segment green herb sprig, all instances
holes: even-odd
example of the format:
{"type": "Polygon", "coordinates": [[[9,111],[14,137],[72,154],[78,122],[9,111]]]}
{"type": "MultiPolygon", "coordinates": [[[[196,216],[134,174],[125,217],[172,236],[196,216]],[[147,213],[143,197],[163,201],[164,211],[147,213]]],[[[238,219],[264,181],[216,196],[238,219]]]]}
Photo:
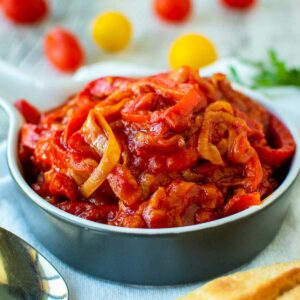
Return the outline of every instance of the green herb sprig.
{"type": "Polygon", "coordinates": [[[230,66],[230,76],[232,80],[240,84],[249,86],[254,89],[274,87],[277,86],[293,86],[300,87],[300,68],[288,68],[285,62],[280,59],[277,54],[273,49],[268,52],[268,60],[265,62],[254,62],[247,60],[243,60],[243,62],[253,67],[256,73],[251,79],[251,83],[249,84],[244,82],[241,78],[236,68],[230,66]]]}

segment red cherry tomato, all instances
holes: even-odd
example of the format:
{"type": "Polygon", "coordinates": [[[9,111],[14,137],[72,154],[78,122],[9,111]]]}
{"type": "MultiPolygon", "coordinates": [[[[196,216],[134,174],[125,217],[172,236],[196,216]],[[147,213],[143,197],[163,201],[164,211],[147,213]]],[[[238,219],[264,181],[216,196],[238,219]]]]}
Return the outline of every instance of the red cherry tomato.
{"type": "Polygon", "coordinates": [[[84,60],[84,52],[82,47],[79,41],[76,36],[72,33],[62,28],[55,28],[46,34],[44,41],[44,50],[46,55],[49,60],[53,65],[55,67],[61,71],[66,72],[72,72],[76,70],[83,64],[84,60]]]}
{"type": "Polygon", "coordinates": [[[42,20],[48,14],[49,10],[48,2],[45,0],[2,0],[1,2],[4,14],[8,19],[15,23],[24,24],[36,23],[42,20]]]}
{"type": "Polygon", "coordinates": [[[255,0],[221,0],[221,1],[225,6],[236,9],[247,9],[255,5],[257,1],[255,0]]]}
{"type": "Polygon", "coordinates": [[[187,18],[190,14],[192,9],[192,1],[190,0],[154,0],[153,6],[155,11],[159,17],[166,21],[173,22],[181,22],[187,19],[187,18]]]}

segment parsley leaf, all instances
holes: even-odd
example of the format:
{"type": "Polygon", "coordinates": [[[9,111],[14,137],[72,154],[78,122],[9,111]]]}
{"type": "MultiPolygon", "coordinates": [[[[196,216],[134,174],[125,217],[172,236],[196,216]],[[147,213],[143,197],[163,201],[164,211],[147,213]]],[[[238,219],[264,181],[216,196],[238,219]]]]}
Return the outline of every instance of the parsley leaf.
{"type": "MultiPolygon", "coordinates": [[[[265,88],[277,86],[293,86],[300,87],[300,68],[288,68],[285,62],[279,59],[279,58],[274,50],[270,50],[268,53],[268,60],[265,62],[254,62],[246,60],[243,60],[245,63],[253,67],[256,73],[251,79],[252,83],[250,87],[256,89],[261,88],[265,88]]],[[[237,71],[234,67],[230,67],[230,76],[232,80],[240,84],[245,85],[249,85],[242,81],[237,71]]]]}

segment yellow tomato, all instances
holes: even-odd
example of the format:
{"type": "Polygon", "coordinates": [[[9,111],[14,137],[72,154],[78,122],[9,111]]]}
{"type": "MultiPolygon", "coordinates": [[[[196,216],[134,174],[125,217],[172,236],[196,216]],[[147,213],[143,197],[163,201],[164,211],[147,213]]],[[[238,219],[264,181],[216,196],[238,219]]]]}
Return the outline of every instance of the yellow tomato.
{"type": "Polygon", "coordinates": [[[109,52],[115,52],[123,49],[129,42],[131,38],[132,32],[131,24],[127,17],[122,14],[118,12],[106,12],[96,17],[93,23],[92,28],[92,36],[94,40],[100,47],[109,52]]]}
{"type": "Polygon", "coordinates": [[[196,68],[200,68],[204,66],[208,65],[214,62],[217,58],[217,52],[212,42],[204,36],[202,35],[192,33],[184,35],[176,39],[173,43],[170,49],[169,56],[169,62],[172,68],[176,69],[184,65],[190,66],[196,68]]]}

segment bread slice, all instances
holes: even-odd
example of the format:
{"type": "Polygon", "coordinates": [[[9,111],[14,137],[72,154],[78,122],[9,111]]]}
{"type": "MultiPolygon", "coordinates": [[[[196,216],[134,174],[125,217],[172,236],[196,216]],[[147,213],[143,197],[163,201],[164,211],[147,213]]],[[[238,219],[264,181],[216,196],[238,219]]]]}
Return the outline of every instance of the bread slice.
{"type": "Polygon", "coordinates": [[[216,279],[208,283],[187,295],[180,298],[179,300],[276,300],[293,300],[295,299],[300,300],[300,261],[294,261],[296,262],[281,263],[269,266],[253,269],[249,271],[235,273],[231,275],[216,279]]]}

